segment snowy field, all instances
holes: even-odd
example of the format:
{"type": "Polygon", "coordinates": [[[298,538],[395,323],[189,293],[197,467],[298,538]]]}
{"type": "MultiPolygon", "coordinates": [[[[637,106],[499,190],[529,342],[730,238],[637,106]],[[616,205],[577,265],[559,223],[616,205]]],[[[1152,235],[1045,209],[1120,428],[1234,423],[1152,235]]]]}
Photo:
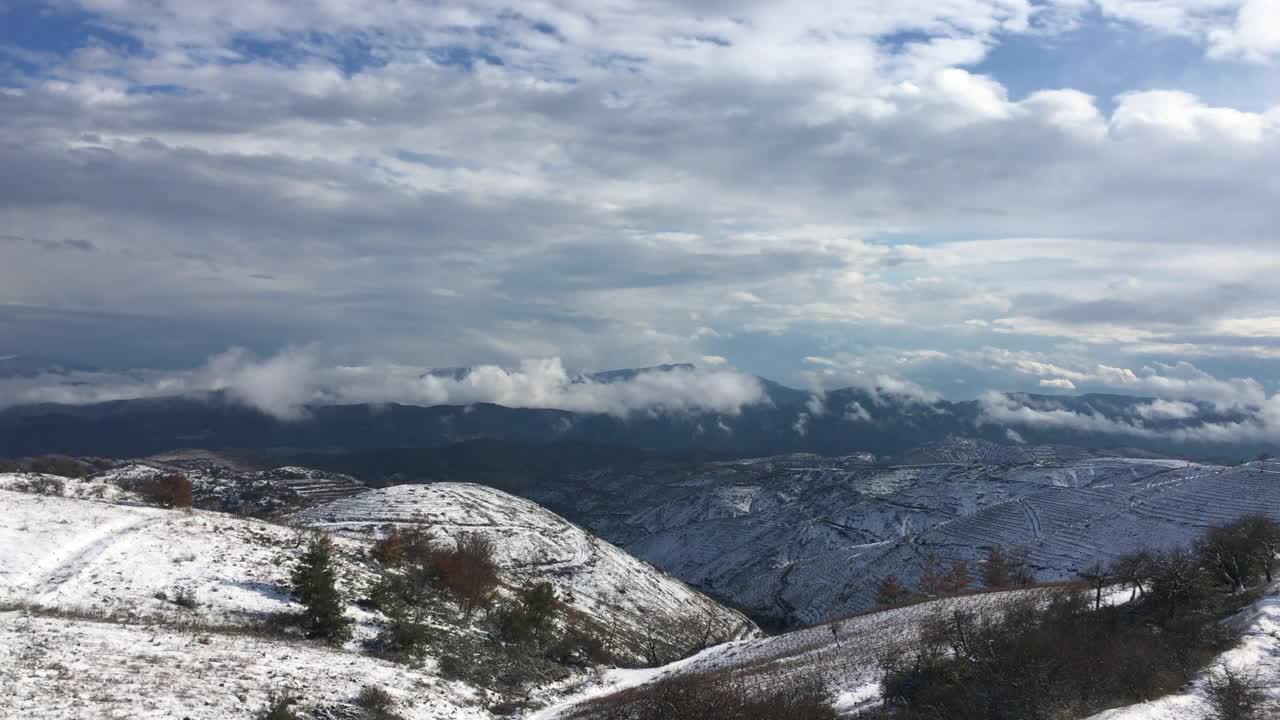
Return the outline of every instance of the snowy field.
{"type": "Polygon", "coordinates": [[[123,624],[31,616],[12,611],[0,613],[0,717],[15,720],[220,720],[257,718],[274,692],[300,697],[308,708],[349,709],[363,685],[381,686],[398,699],[397,711],[408,720],[489,720],[493,716],[479,705],[474,689],[402,666],[310,643],[269,640],[246,636],[179,631],[145,624],[123,624]]]}
{"type": "MultiPolygon", "coordinates": [[[[0,491],[0,603],[21,603],[51,609],[113,613],[142,617],[163,616],[178,620],[222,623],[263,618],[266,614],[300,609],[286,595],[289,568],[301,551],[304,533],[288,527],[211,512],[174,510],[0,491]],[[179,594],[191,599],[191,608],[174,603],[179,594]]],[[[355,559],[365,550],[363,544],[353,540],[339,541],[339,587],[353,593],[371,576],[355,559]]]]}

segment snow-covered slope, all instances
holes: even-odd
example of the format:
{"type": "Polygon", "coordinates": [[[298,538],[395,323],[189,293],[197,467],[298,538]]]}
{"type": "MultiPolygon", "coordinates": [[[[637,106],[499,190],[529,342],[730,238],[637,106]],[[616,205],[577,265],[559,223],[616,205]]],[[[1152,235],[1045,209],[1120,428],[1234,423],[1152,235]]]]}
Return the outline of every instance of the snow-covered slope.
{"type": "MultiPolygon", "coordinates": [[[[345,612],[356,621],[355,638],[341,649],[259,633],[257,627],[274,614],[300,610],[286,594],[289,570],[300,553],[303,534],[289,527],[212,512],[171,510],[0,490],[0,717],[63,720],[75,718],[257,718],[273,691],[298,696],[308,711],[349,706],[363,685],[379,685],[400,699],[403,717],[424,720],[488,720],[485,691],[439,678],[431,656],[417,669],[378,661],[359,651],[360,640],[374,634],[376,617],[351,604],[345,612]]],[[[367,546],[357,540],[338,538],[335,543],[339,587],[348,598],[356,598],[371,575],[361,560],[367,546]]],[[[85,481],[65,479],[67,487],[85,486],[85,481]]]]}
{"type": "MultiPolygon", "coordinates": [[[[598,534],[699,588],[761,614],[800,626],[869,609],[880,579],[891,572],[911,585],[919,578],[925,556],[935,552],[943,562],[966,560],[973,568],[990,545],[1027,546],[1039,580],[1064,580],[1095,559],[1106,561],[1140,547],[1182,544],[1209,526],[1253,511],[1280,515],[1280,462],[1257,462],[1230,468],[1169,460],[1089,457],[1062,461],[1063,452],[1029,450],[1020,464],[950,463],[876,467],[858,459],[797,456],[620,471],[599,471],[575,477],[564,489],[542,489],[531,494],[539,502],[562,510],[598,534]],[[1051,461],[1029,461],[1042,453],[1051,461]]],[[[971,448],[960,447],[954,456],[963,457],[971,448]]]]}
{"type": "Polygon", "coordinates": [[[452,541],[464,534],[475,533],[493,540],[499,563],[513,584],[534,578],[553,581],[560,597],[614,634],[621,646],[638,655],[652,637],[676,650],[696,646],[706,634],[723,641],[756,634],[755,626],[739,613],[729,610],[669,576],[534,503],[491,488],[471,484],[439,483],[427,485],[408,485],[385,488],[304,510],[293,517],[296,522],[364,537],[378,533],[387,523],[423,525],[442,541],[452,541]]]}
{"type": "MultiPolygon", "coordinates": [[[[267,614],[300,609],[286,595],[289,568],[301,551],[299,531],[284,526],[204,511],[187,512],[0,491],[0,603],[31,605],[39,608],[221,623],[264,618],[267,614]],[[190,599],[189,608],[174,603],[179,594],[190,599]]],[[[340,588],[357,595],[370,573],[355,559],[365,551],[362,542],[340,539],[337,544],[340,588]]]]}
{"type": "Polygon", "coordinates": [[[35,616],[15,611],[0,612],[0,717],[27,720],[75,720],[97,718],[140,720],[245,720],[260,717],[274,692],[300,698],[307,710],[329,711],[328,717],[355,717],[355,699],[365,684],[383,688],[397,700],[396,712],[407,720],[490,720],[494,717],[478,703],[475,690],[424,671],[310,643],[269,640],[246,635],[193,633],[157,626],[35,616]]]}

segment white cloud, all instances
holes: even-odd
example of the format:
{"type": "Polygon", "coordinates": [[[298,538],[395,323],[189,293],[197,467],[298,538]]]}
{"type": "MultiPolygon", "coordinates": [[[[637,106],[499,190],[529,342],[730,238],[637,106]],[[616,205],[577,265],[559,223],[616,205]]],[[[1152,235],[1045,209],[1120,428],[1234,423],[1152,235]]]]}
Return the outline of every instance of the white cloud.
{"type": "Polygon", "coordinates": [[[736,416],[745,406],[766,402],[767,396],[756,378],[731,370],[678,369],[638,373],[634,378],[612,382],[595,382],[567,372],[558,358],[526,360],[516,370],[487,365],[473,367],[462,377],[430,375],[419,368],[391,365],[321,367],[308,351],[292,349],[261,361],[238,349],[217,355],[202,367],[184,372],[142,371],[126,374],[80,372],[0,379],[0,406],[45,402],[80,404],[122,399],[190,395],[222,391],[246,405],[283,420],[303,417],[309,404],[360,403],[396,403],[426,405],[459,405],[485,402],[520,408],[552,408],[625,417],[639,412],[649,414],[707,412],[736,416]]]}
{"type": "Polygon", "coordinates": [[[852,401],[846,407],[843,416],[845,420],[853,422],[874,422],[868,410],[858,402],[852,401]]]}
{"type": "Polygon", "coordinates": [[[1074,391],[1077,387],[1070,379],[1064,378],[1046,378],[1039,381],[1040,386],[1046,388],[1068,391],[1074,391]]]}
{"type": "Polygon", "coordinates": [[[1280,394],[1274,395],[1239,420],[1206,422],[1193,422],[1173,428],[1161,428],[1146,424],[1145,420],[1192,420],[1177,416],[1187,409],[1180,405],[1160,405],[1153,403],[1145,408],[1146,416],[1133,420],[1108,417],[1099,412],[1080,412],[1061,407],[1034,407],[1011,395],[992,392],[980,397],[981,422],[1038,429],[1065,430],[1177,442],[1211,443],[1280,442],[1280,394]]]}
{"type": "Polygon", "coordinates": [[[1280,3],[1275,0],[1247,0],[1240,8],[1233,24],[1229,27],[1214,28],[1209,34],[1210,55],[1216,57],[1239,57],[1256,62],[1266,62],[1280,52],[1280,3]]]}
{"type": "Polygon", "coordinates": [[[1190,419],[1197,416],[1200,412],[1198,407],[1191,403],[1180,401],[1172,401],[1157,399],[1150,403],[1138,406],[1136,410],[1141,417],[1151,420],[1181,420],[1190,419]]]}

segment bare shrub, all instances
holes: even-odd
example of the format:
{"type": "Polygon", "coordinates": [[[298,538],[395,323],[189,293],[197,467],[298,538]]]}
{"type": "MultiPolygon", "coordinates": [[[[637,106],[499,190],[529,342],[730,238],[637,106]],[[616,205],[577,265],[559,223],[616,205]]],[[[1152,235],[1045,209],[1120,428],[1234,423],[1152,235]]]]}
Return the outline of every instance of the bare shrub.
{"type": "Polygon", "coordinates": [[[258,715],[259,720],[301,720],[297,714],[291,707],[296,703],[296,699],[286,694],[272,694],[268,702],[267,708],[258,715]]]}
{"type": "Polygon", "coordinates": [[[1210,709],[1209,720],[1260,720],[1264,718],[1266,695],[1258,678],[1255,674],[1237,672],[1228,667],[1224,666],[1210,673],[1207,680],[1208,698],[1210,709]]]}
{"type": "Polygon", "coordinates": [[[189,610],[194,610],[199,606],[193,591],[189,588],[180,587],[175,589],[170,600],[174,604],[189,610]]]}
{"type": "Polygon", "coordinates": [[[382,687],[374,685],[365,685],[355,699],[355,704],[362,709],[370,720],[398,720],[400,716],[394,712],[396,701],[394,697],[382,687]]]}

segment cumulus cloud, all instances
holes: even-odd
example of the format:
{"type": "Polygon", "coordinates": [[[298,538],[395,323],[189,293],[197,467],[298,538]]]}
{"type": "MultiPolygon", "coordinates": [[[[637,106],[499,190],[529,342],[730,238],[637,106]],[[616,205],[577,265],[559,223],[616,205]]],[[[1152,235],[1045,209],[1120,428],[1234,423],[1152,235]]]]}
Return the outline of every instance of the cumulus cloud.
{"type": "Polygon", "coordinates": [[[200,368],[182,372],[137,371],[130,373],[69,372],[0,379],[0,407],[41,402],[76,404],[149,397],[195,396],[217,391],[274,417],[293,420],[304,416],[310,404],[391,403],[422,405],[464,405],[483,402],[522,408],[552,408],[584,413],[617,415],[709,412],[731,416],[750,405],[767,402],[765,390],[754,377],[729,369],[706,370],[683,366],[662,370],[650,370],[607,382],[568,372],[558,358],[526,360],[513,369],[483,364],[457,373],[430,373],[418,368],[391,364],[322,367],[308,350],[292,349],[261,360],[238,348],[216,355],[200,368]]]}

